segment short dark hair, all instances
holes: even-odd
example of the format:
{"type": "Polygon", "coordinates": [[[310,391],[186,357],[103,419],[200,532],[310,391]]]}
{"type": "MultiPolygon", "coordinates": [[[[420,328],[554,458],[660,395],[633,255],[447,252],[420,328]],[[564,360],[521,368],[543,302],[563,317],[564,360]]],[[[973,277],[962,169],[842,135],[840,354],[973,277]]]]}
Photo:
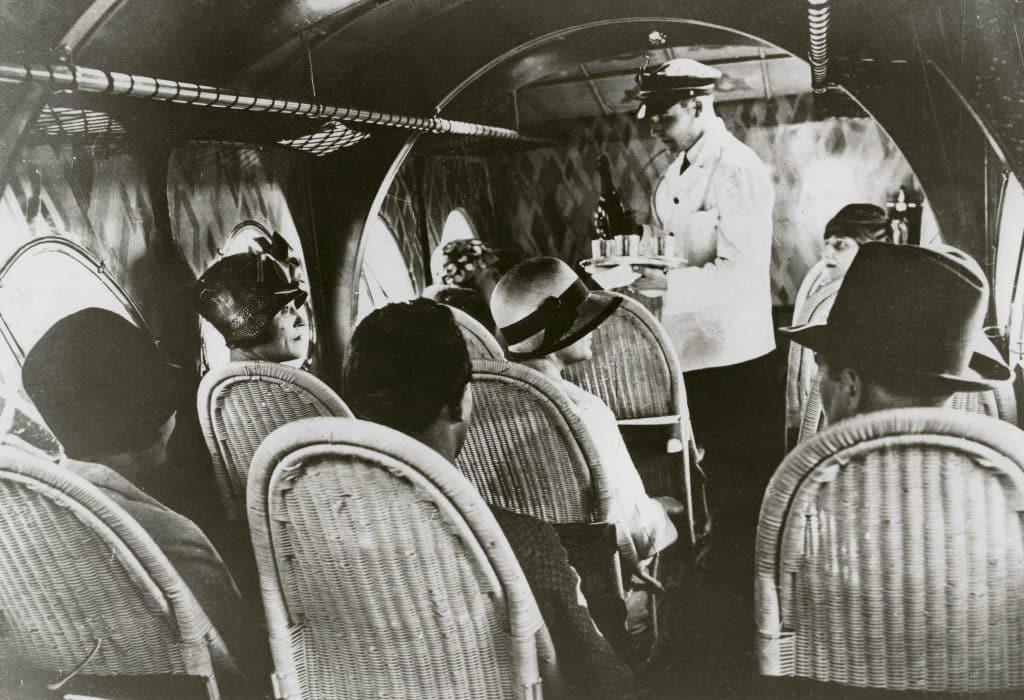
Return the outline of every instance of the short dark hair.
{"type": "Polygon", "coordinates": [[[460,309],[472,317],[494,335],[496,331],[496,326],[488,304],[476,289],[449,286],[443,288],[436,293],[434,300],[442,304],[460,309]]]}
{"type": "Polygon", "coordinates": [[[874,369],[866,370],[859,366],[856,360],[845,358],[840,354],[835,356],[819,355],[819,359],[824,361],[829,371],[834,377],[839,370],[846,368],[853,369],[858,372],[867,384],[873,384],[896,396],[920,400],[922,407],[938,403],[957,391],[941,379],[925,375],[918,375],[874,369]]]}
{"type": "Polygon", "coordinates": [[[420,298],[409,302],[390,304],[371,313],[356,328],[349,346],[343,381],[343,396],[358,417],[408,433],[416,432],[428,426],[445,406],[456,416],[460,418],[462,398],[471,375],[471,364],[464,340],[449,309],[432,300],[420,298]]]}

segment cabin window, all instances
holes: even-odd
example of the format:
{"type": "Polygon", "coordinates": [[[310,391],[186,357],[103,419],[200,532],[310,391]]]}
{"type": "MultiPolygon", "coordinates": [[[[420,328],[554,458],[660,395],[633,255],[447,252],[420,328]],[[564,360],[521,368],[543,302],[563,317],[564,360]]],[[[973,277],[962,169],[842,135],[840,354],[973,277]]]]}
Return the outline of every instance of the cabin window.
{"type": "Polygon", "coordinates": [[[446,218],[442,231],[441,245],[456,240],[478,239],[479,237],[476,228],[464,208],[459,207],[452,210],[446,218]]]}
{"type": "Polygon", "coordinates": [[[20,384],[20,367],[27,353],[47,330],[57,321],[82,309],[96,307],[112,311],[141,327],[147,328],[140,313],[123,289],[107,272],[103,261],[97,261],[85,250],[65,239],[49,237],[31,241],[16,251],[0,271],[0,327],[7,351],[0,369],[6,382],[20,384]]]}
{"type": "Polygon", "coordinates": [[[411,277],[403,255],[394,235],[382,217],[376,216],[368,223],[364,234],[365,238],[362,264],[360,275],[357,305],[357,322],[374,310],[392,302],[409,300],[416,296],[411,277]]]}
{"type": "MultiPolygon", "coordinates": [[[[249,220],[239,223],[219,250],[216,260],[233,255],[245,253],[264,253],[273,256],[289,276],[305,289],[309,289],[308,278],[301,250],[296,250],[279,234],[271,232],[259,222],[249,220]]],[[[220,333],[206,320],[201,318],[202,359],[204,371],[212,367],[222,366],[230,361],[230,351],[220,333]]],[[[303,367],[315,353],[316,335],[310,294],[304,306],[309,327],[310,343],[306,357],[282,363],[297,367],[303,367]]]]}
{"type": "Polygon", "coordinates": [[[1007,174],[999,209],[998,252],[995,287],[995,297],[998,322],[1001,327],[1008,327],[1012,361],[1020,361],[1024,355],[1024,249],[1024,189],[1018,179],[1011,172],[1007,174]]]}

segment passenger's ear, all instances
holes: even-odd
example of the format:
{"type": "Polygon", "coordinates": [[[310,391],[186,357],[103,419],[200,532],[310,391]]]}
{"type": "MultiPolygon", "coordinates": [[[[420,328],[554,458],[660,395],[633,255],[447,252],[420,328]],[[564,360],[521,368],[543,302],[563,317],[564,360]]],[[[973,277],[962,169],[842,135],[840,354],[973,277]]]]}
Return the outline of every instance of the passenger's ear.
{"type": "Polygon", "coordinates": [[[855,415],[859,413],[865,400],[865,387],[864,377],[854,368],[845,368],[841,371],[840,378],[840,384],[844,400],[850,410],[847,415],[855,415]]]}

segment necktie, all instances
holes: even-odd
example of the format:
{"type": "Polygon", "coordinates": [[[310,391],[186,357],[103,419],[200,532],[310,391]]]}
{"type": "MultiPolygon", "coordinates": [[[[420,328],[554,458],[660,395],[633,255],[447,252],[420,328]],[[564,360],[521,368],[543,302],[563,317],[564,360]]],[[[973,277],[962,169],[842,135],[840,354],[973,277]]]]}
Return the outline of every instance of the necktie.
{"type": "Polygon", "coordinates": [[[684,173],[688,168],[691,164],[687,156],[684,155],[684,157],[680,167],[680,172],[679,170],[680,175],[684,173]]]}

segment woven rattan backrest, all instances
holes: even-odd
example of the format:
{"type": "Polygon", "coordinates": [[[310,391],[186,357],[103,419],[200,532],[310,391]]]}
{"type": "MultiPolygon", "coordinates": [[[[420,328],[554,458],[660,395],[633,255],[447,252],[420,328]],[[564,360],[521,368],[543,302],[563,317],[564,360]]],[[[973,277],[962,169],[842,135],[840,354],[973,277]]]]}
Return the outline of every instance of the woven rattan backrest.
{"type": "Polygon", "coordinates": [[[449,306],[458,327],[464,338],[471,359],[500,360],[505,358],[504,352],[496,337],[472,316],[458,308],[449,306]]]}
{"type": "MultiPolygon", "coordinates": [[[[949,407],[954,410],[977,415],[983,415],[1003,420],[1013,425],[1018,426],[1017,402],[1012,384],[1005,383],[988,390],[973,392],[957,392],[950,400],[949,407]]],[[[814,436],[827,425],[821,404],[820,387],[821,377],[816,373],[808,393],[799,433],[798,444],[802,443],[814,436]]]]}
{"type": "Polygon", "coordinates": [[[386,427],[353,419],[317,418],[290,424],[272,434],[256,452],[248,490],[249,517],[281,698],[531,698],[539,688],[539,658],[551,659],[550,641],[530,589],[504,535],[478,493],[453,466],[425,445],[386,427]]]}
{"type": "Polygon", "coordinates": [[[755,592],[760,668],[767,675],[793,675],[855,686],[952,692],[979,692],[1024,687],[1024,432],[1001,420],[945,409],[900,409],[869,414],[838,423],[797,448],[784,461],[771,480],[762,505],[757,535],[755,592]]]}
{"type": "Polygon", "coordinates": [[[652,313],[636,300],[609,291],[594,291],[595,296],[622,298],[619,308],[595,330],[593,346],[594,356],[592,360],[567,367],[564,372],[565,378],[602,399],[620,420],[674,415],[689,416],[678,356],[662,325],[652,313]]]}
{"type": "Polygon", "coordinates": [[[89,483],[38,456],[14,447],[0,447],[0,615],[4,623],[0,640],[0,657],[8,664],[52,672],[55,679],[84,663],[80,672],[89,675],[177,674],[204,677],[211,697],[219,696],[212,663],[232,665],[222,640],[172,565],[146,532],[114,502],[89,483]]]}
{"type": "Polygon", "coordinates": [[[602,522],[608,519],[609,495],[604,472],[589,434],[562,390],[538,372],[521,365],[504,362],[475,361],[472,366],[473,410],[465,444],[455,464],[489,503],[553,523],[602,522]]]}
{"type": "MultiPolygon", "coordinates": [[[[789,347],[787,373],[786,404],[786,432],[787,438],[801,426],[805,417],[805,411],[817,371],[817,364],[814,357],[814,351],[792,341],[789,347]]],[[[793,319],[793,325],[808,323],[825,323],[834,301],[839,286],[837,282],[823,287],[804,301],[793,319]]],[[[787,444],[787,450],[793,446],[787,444]]]]}
{"type": "Polygon", "coordinates": [[[333,390],[310,373],[281,364],[258,361],[235,362],[213,369],[202,378],[197,396],[197,408],[204,435],[213,464],[220,498],[228,519],[244,522],[246,515],[246,481],[252,456],[265,437],[282,425],[304,418],[323,416],[352,416],[351,412],[333,390]]]}

